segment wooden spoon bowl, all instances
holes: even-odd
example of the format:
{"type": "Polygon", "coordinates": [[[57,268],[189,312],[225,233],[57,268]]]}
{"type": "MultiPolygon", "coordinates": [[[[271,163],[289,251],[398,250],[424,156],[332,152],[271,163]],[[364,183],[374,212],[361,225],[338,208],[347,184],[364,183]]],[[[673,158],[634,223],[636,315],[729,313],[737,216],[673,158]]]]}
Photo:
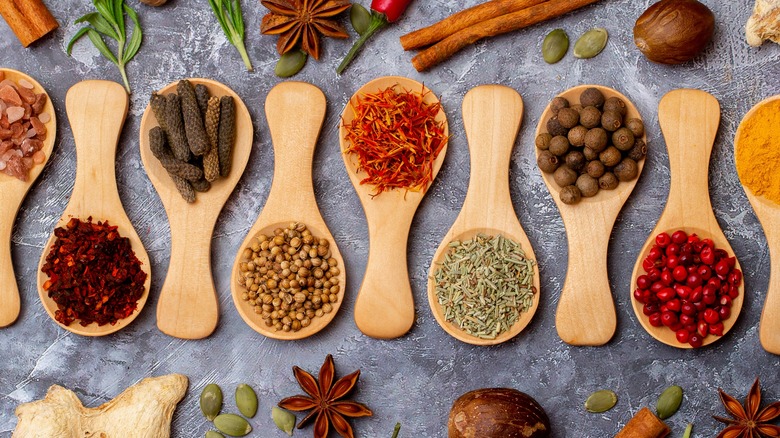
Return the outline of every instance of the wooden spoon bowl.
{"type": "MultiPolygon", "coordinates": [[[[762,196],[754,194],[749,188],[745,187],[745,192],[763,228],[768,244],[770,256],[770,273],[768,287],[759,327],[759,338],[764,349],[771,353],[780,355],[780,262],[771,262],[772,258],[776,261],[780,250],[780,205],[762,196]]],[[[774,101],[780,100],[780,95],[776,95],[758,103],[745,115],[736,132],[734,146],[737,169],[740,170],[739,149],[745,147],[740,140],[743,135],[747,121],[751,119],[760,108],[774,101]]]]}
{"type": "MultiPolygon", "coordinates": [[[[139,315],[147,301],[152,274],[149,259],[141,241],[125,212],[118,194],[115,175],[115,162],[116,148],[128,108],[128,95],[122,86],[111,81],[89,80],[77,83],[68,90],[66,97],[66,110],[75,140],[77,155],[76,179],[70,200],[56,227],[62,227],[72,218],[78,218],[83,221],[92,216],[93,222],[106,221],[118,227],[119,234],[129,239],[133,250],[147,276],[144,286],[144,293],[138,301],[136,310],[129,316],[116,322],[117,324],[98,326],[96,322],[83,327],[76,320],[67,327],[57,322],[62,328],[83,336],[101,336],[113,333],[127,326],[139,315]]],[[[53,233],[44,248],[39,264],[37,280],[39,296],[48,314],[54,321],[57,305],[42,287],[49,278],[41,270],[56,238],[53,233]]]]}
{"type": "MultiPolygon", "coordinates": [[[[10,326],[18,317],[20,310],[20,297],[11,259],[11,241],[13,226],[18,211],[27,193],[44,168],[52,153],[56,135],[56,116],[51,100],[47,94],[47,100],[43,111],[50,115],[50,120],[45,124],[47,132],[42,151],[46,154],[44,163],[33,166],[29,173],[27,181],[23,181],[0,172],[0,327],[10,326]]],[[[12,69],[0,68],[0,72],[4,73],[6,79],[10,79],[17,83],[22,78],[34,85],[33,92],[37,93],[47,93],[40,84],[28,75],[12,69]]]]}
{"type": "MultiPolygon", "coordinates": [[[[578,203],[571,206],[560,201],[560,188],[555,182],[552,174],[540,172],[560,212],[567,233],[569,258],[566,277],[559,300],[556,315],[556,328],[560,337],[564,342],[574,345],[603,345],[611,339],[616,329],[617,319],[607,271],[607,253],[609,240],[616,218],[635,186],[641,174],[645,160],[638,161],[638,176],[630,182],[620,182],[615,190],[600,190],[594,197],[584,198],[578,203]]],[[[570,89],[557,96],[566,98],[570,103],[578,103],[580,94],[587,88],[598,88],[606,98],[617,97],[625,102],[627,109],[626,118],[641,118],[637,109],[628,98],[611,88],[595,85],[582,85],[570,89]]],[[[535,135],[547,132],[546,123],[553,115],[549,104],[541,116],[535,135]]],[[[541,151],[536,147],[537,158],[541,151]]],[[[641,138],[646,142],[646,135],[641,138]]]]}
{"type": "MultiPolygon", "coordinates": [[[[408,332],[413,325],[415,317],[413,296],[409,279],[407,263],[407,240],[413,217],[427,190],[418,192],[402,190],[386,191],[374,197],[374,186],[360,183],[366,173],[358,173],[358,158],[344,152],[348,146],[345,125],[349,125],[355,117],[353,108],[360,96],[393,87],[397,91],[411,91],[424,93],[424,103],[438,103],[437,97],[419,82],[404,77],[388,76],[378,78],[369,82],[356,91],[342,113],[342,124],[339,131],[342,154],[347,172],[362,204],[367,220],[370,245],[366,270],[355,305],[355,321],[360,331],[369,336],[382,339],[398,338],[408,332]]],[[[433,167],[433,180],[437,175],[446,154],[446,144],[435,160],[433,167]]],[[[445,137],[448,133],[445,113],[442,108],[435,119],[444,123],[445,137]]]]}
{"type": "MultiPolygon", "coordinates": [[[[213,232],[218,216],[242,175],[249,159],[253,143],[254,131],[250,114],[244,103],[234,91],[221,83],[207,79],[195,78],[190,80],[193,85],[204,84],[212,96],[233,96],[236,109],[235,142],[233,148],[230,174],[214,181],[207,192],[198,193],[195,203],[189,204],[181,196],[167,172],[149,149],[149,130],[159,125],[151,108],[147,106],[140,124],[140,155],[149,178],[160,196],[170,224],[171,236],[171,254],[166,278],[161,290],[157,310],[157,325],[162,332],[170,336],[185,339],[200,339],[209,336],[216,328],[219,317],[219,306],[211,268],[211,245],[213,232]]],[[[160,90],[159,94],[175,93],[177,82],[173,82],[160,90]]]]}
{"type": "Polygon", "coordinates": [[[312,163],[318,137],[326,112],[326,99],[321,90],[310,84],[299,82],[283,82],[273,88],[267,96],[265,108],[275,153],[274,168],[274,177],[268,199],[260,215],[239,248],[232,271],[231,291],[235,306],[243,320],[254,330],[268,337],[283,340],[293,340],[305,338],[320,331],[332,321],[343,302],[346,283],[346,272],[343,259],[336,243],[321,215],[315,199],[312,178],[312,163]],[[331,255],[337,262],[339,291],[331,312],[311,319],[311,324],[296,331],[278,331],[266,325],[264,321],[242,297],[247,290],[238,283],[241,263],[245,261],[243,252],[259,234],[273,236],[275,228],[284,228],[295,222],[304,223],[314,237],[329,240],[331,255]]]}
{"type": "Polygon", "coordinates": [[[538,308],[540,284],[538,267],[535,263],[533,285],[536,289],[531,307],[521,314],[509,330],[492,339],[486,339],[471,335],[445,319],[444,309],[439,303],[436,291],[435,274],[449,250],[449,244],[453,241],[464,241],[472,239],[480,234],[491,236],[501,235],[520,244],[527,258],[535,260],[533,249],[514,212],[509,189],[509,162],[523,116],[523,103],[519,94],[511,88],[498,85],[484,85],[470,90],[464,98],[463,107],[464,125],[469,142],[471,163],[471,173],[469,190],[460,213],[434,255],[429,272],[428,285],[428,301],[436,321],[447,333],[464,342],[476,345],[495,345],[510,339],[518,334],[528,325],[538,308]]]}
{"type": "MultiPolygon", "coordinates": [[[[643,306],[633,298],[637,278],[645,273],[642,264],[655,242],[656,236],[664,231],[670,234],[677,230],[685,230],[688,234],[695,233],[702,239],[711,238],[716,246],[734,256],[734,252],[717,222],[709,199],[708,172],[710,157],[720,119],[720,107],[718,101],[711,95],[701,90],[681,89],[668,92],[659,102],[659,122],[667,145],[671,176],[670,191],[666,206],[655,228],[642,248],[633,270],[629,291],[629,299],[640,323],[650,335],[662,343],[679,348],[692,348],[689,344],[678,343],[674,332],[666,327],[653,327],[642,311],[643,306]]],[[[744,281],[742,282],[739,296],[733,300],[730,317],[724,321],[724,335],[732,328],[740,313],[744,298],[744,281]]],[[[710,335],[703,339],[703,345],[708,345],[722,338],[710,335]]],[[[741,268],[737,260],[736,268],[741,268]]]]}

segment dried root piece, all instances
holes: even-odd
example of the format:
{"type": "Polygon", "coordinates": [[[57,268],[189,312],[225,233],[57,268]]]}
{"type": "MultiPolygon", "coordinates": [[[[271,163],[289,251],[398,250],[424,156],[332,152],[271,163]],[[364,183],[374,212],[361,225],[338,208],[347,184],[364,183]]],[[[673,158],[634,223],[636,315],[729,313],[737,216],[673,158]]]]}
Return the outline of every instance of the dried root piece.
{"type": "Polygon", "coordinates": [[[220,99],[217,97],[211,97],[208,102],[205,120],[205,126],[207,135],[209,140],[210,148],[204,157],[203,162],[203,167],[205,175],[205,179],[210,182],[215,181],[220,175],[220,170],[218,150],[218,134],[220,118],[220,99]]]}
{"type": "Polygon", "coordinates": [[[200,110],[193,85],[187,80],[180,80],[177,85],[177,92],[181,102],[181,108],[188,145],[192,153],[197,156],[202,156],[208,151],[209,147],[202,116],[200,110]]]}
{"type": "Polygon", "coordinates": [[[225,177],[229,174],[231,166],[231,159],[233,144],[235,140],[235,103],[232,96],[223,96],[220,101],[221,107],[219,130],[218,149],[220,172],[221,177],[225,177]]]}
{"type": "Polygon", "coordinates": [[[756,47],[760,46],[764,41],[768,39],[776,43],[780,44],[780,0],[756,0],[753,13],[749,19],[746,26],[746,38],[749,45],[756,47]]]}
{"type": "Polygon", "coordinates": [[[176,159],[171,153],[166,144],[165,137],[163,131],[160,127],[156,127],[149,131],[150,149],[154,156],[160,161],[162,165],[171,175],[175,175],[190,181],[196,181],[203,178],[203,171],[196,166],[176,159]]]}
{"type": "Polygon", "coordinates": [[[164,376],[144,379],[127,389],[112,400],[96,408],[85,408],[73,392],[57,385],[51,386],[44,399],[18,406],[16,412],[18,423],[11,438],[59,438],[80,437],[169,438],[171,434],[171,421],[176,406],[184,397],[188,384],[187,377],[177,373],[164,376]]]}

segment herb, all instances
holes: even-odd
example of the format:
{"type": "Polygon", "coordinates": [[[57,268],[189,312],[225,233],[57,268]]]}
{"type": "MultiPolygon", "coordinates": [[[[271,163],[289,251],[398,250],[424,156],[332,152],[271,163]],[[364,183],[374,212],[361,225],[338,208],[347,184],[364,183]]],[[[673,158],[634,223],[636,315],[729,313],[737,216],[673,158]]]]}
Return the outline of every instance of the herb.
{"type": "Polygon", "coordinates": [[[689,423],[686,428],[684,432],[683,438],[690,438],[692,432],[693,426],[694,425],[689,423]]]}
{"type": "Polygon", "coordinates": [[[102,55],[117,66],[121,74],[126,91],[131,94],[130,87],[125,69],[125,65],[135,56],[139,49],[142,41],[142,32],[137,13],[122,0],[92,0],[97,11],[85,15],[76,20],[74,24],[89,23],[89,25],[82,28],[75,34],[68,44],[66,53],[70,56],[74,43],[86,34],[102,55]],[[127,40],[125,25],[124,13],[129,16],[134,25],[131,37],[127,40]],[[111,51],[102,37],[104,36],[117,41],[117,55],[111,51]]]}
{"type": "Polygon", "coordinates": [[[425,191],[433,178],[433,166],[436,158],[446,144],[447,137],[444,131],[444,123],[436,119],[441,110],[440,102],[430,103],[425,102],[426,93],[406,91],[398,92],[391,87],[384,90],[359,96],[352,105],[355,116],[349,124],[344,124],[347,133],[345,138],[350,144],[343,152],[356,155],[358,160],[358,171],[363,171],[368,175],[360,183],[375,186],[374,196],[395,189],[405,189],[413,191],[425,191]]]}
{"type": "Polygon", "coordinates": [[[769,423],[780,416],[780,402],[774,402],[759,412],[761,401],[761,391],[759,379],[757,377],[747,395],[744,406],[736,399],[719,389],[720,398],[727,412],[734,419],[712,416],[716,420],[729,425],[718,434],[716,438],[735,437],[750,437],[755,438],[780,436],[780,427],[769,423]]]}
{"type": "Polygon", "coordinates": [[[253,67],[247,53],[244,43],[244,25],[241,7],[240,0],[208,0],[213,11],[228,40],[234,45],[240,54],[248,71],[252,71],[253,67]]]}
{"type": "Polygon", "coordinates": [[[393,438],[397,438],[400,431],[401,425],[401,423],[399,422],[395,425],[393,433],[394,434],[390,437],[393,438]]]}
{"type": "Polygon", "coordinates": [[[434,275],[436,293],[439,304],[443,307],[445,319],[472,336],[484,339],[494,339],[499,335],[509,330],[524,312],[532,306],[536,289],[533,285],[533,260],[528,259],[519,244],[502,236],[488,236],[481,234],[465,242],[454,241],[449,244],[449,250],[434,275]]]}

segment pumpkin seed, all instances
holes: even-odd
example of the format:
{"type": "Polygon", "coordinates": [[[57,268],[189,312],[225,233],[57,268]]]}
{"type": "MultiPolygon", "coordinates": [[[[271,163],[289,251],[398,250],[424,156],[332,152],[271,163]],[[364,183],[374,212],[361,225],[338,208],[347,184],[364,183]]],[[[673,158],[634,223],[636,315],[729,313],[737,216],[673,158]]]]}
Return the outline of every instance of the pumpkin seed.
{"type": "Polygon", "coordinates": [[[683,438],[690,438],[691,436],[692,431],[693,427],[693,424],[688,424],[684,432],[683,438]]]}
{"type": "Polygon", "coordinates": [[[594,28],[582,35],[575,43],[573,52],[575,57],[585,59],[591,58],[596,56],[605,48],[608,38],[608,32],[603,28],[594,28]]]}
{"type": "Polygon", "coordinates": [[[601,413],[607,411],[613,407],[614,407],[617,402],[617,396],[612,390],[600,390],[591,394],[585,402],[585,409],[590,412],[595,413],[601,413]]]}
{"type": "Polygon", "coordinates": [[[296,419],[295,415],[285,410],[281,409],[277,407],[273,407],[271,415],[274,422],[278,428],[286,433],[290,436],[292,436],[292,432],[295,425],[296,419]]]}
{"type": "Polygon", "coordinates": [[[223,398],[222,392],[219,386],[213,383],[206,386],[203,390],[200,397],[200,407],[203,414],[209,421],[213,421],[219,413],[221,409],[223,398]]]}
{"type": "Polygon", "coordinates": [[[569,45],[569,40],[567,35],[563,29],[555,29],[546,35],[542,44],[542,51],[543,59],[549,64],[554,64],[561,60],[567,52],[569,45]]]}
{"type": "Polygon", "coordinates": [[[240,384],[236,389],[235,397],[236,401],[236,406],[243,415],[248,418],[253,418],[257,412],[258,404],[257,396],[254,390],[247,384],[240,384]]]}
{"type": "Polygon", "coordinates": [[[358,34],[362,36],[367,31],[370,26],[371,20],[371,13],[364,7],[358,3],[354,3],[351,8],[350,13],[350,20],[353,28],[358,34]]]}
{"type": "Polygon", "coordinates": [[[249,434],[252,430],[251,425],[243,418],[234,414],[220,414],[214,420],[214,426],[221,432],[226,435],[234,437],[241,437],[249,434]]]}
{"type": "Polygon", "coordinates": [[[289,52],[288,52],[281,56],[275,67],[275,74],[279,77],[285,78],[290,77],[298,73],[306,63],[307,57],[306,53],[300,50],[294,50],[289,52]]]}
{"type": "Polygon", "coordinates": [[[221,433],[214,431],[207,431],[205,435],[205,438],[226,438],[221,433]]]}
{"type": "Polygon", "coordinates": [[[672,416],[679,408],[681,404],[683,396],[683,391],[681,387],[675,385],[669,387],[662,392],[658,399],[656,413],[661,420],[664,420],[672,416]]]}

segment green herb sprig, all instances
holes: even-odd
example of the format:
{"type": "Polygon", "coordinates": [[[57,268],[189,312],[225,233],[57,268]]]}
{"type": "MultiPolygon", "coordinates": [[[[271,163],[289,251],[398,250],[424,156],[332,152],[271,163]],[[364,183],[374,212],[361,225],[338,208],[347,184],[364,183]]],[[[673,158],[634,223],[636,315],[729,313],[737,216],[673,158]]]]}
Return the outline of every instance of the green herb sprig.
{"type": "Polygon", "coordinates": [[[393,434],[391,438],[397,438],[399,434],[401,426],[401,425],[400,421],[398,424],[397,422],[394,428],[393,434]]]}
{"type": "Polygon", "coordinates": [[[248,71],[252,71],[253,68],[244,44],[244,25],[241,7],[240,0],[209,0],[209,3],[223,31],[228,39],[236,48],[240,54],[248,71]]]}
{"type": "Polygon", "coordinates": [[[89,13],[77,19],[74,24],[87,23],[89,24],[78,31],[69,42],[67,48],[67,53],[70,57],[74,43],[86,34],[102,55],[117,66],[121,74],[126,91],[130,94],[131,92],[125,66],[135,56],[139,49],[142,41],[142,31],[137,13],[122,0],[92,0],[97,12],[89,13]],[[133,30],[129,39],[127,39],[124,14],[128,15],[133,24],[133,30]],[[104,36],[117,41],[117,51],[116,55],[111,51],[103,38],[104,36]]]}

